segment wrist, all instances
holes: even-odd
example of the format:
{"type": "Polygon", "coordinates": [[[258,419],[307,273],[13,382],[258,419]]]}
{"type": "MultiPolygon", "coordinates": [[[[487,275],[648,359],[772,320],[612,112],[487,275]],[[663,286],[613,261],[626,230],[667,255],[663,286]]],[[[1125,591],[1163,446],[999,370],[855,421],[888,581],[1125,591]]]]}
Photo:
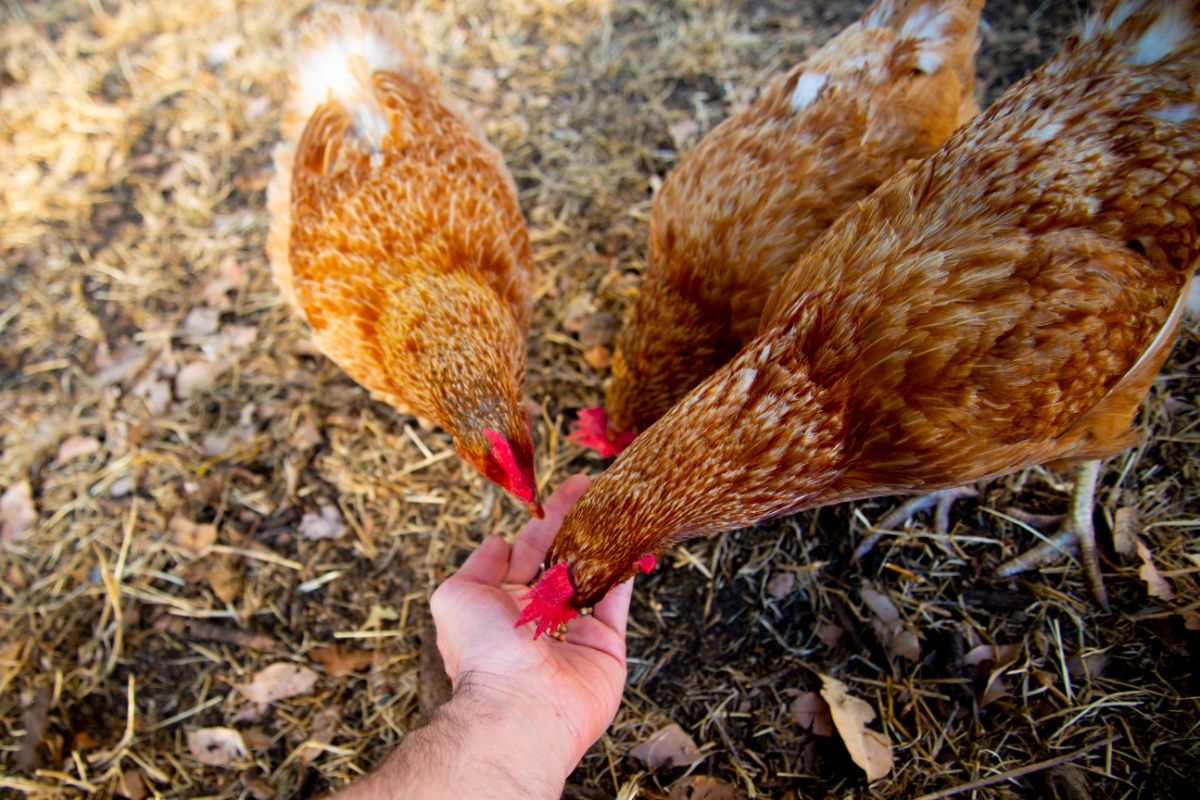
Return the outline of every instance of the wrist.
{"type": "Polygon", "coordinates": [[[564,769],[557,751],[559,741],[549,740],[522,714],[504,704],[496,693],[465,685],[456,690],[454,697],[435,712],[428,724],[409,733],[388,760],[368,780],[368,795],[373,800],[385,798],[419,798],[423,800],[458,800],[464,797],[484,797],[494,800],[557,800],[573,765],[564,769]]]}
{"type": "Polygon", "coordinates": [[[558,798],[567,779],[586,749],[586,745],[577,753],[577,733],[563,715],[558,714],[544,698],[530,697],[523,691],[523,687],[503,678],[473,672],[463,674],[455,682],[454,697],[444,707],[454,716],[462,715],[470,719],[477,735],[493,749],[498,760],[511,767],[521,775],[535,776],[540,783],[554,786],[553,798],[558,798]]]}

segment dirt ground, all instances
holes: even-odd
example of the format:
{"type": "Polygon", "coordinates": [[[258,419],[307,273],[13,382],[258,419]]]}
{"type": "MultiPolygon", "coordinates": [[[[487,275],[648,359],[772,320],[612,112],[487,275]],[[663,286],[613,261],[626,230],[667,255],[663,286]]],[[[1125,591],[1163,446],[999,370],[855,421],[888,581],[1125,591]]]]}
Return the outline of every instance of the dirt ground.
{"type": "MultiPolygon", "coordinates": [[[[266,266],[264,197],[294,34],[306,2],[6,2],[0,6],[0,193],[0,288],[0,516],[5,522],[0,560],[0,796],[312,797],[367,770],[421,719],[420,645],[429,594],[489,531],[515,533],[525,513],[459,462],[448,438],[376,403],[307,344],[305,328],[282,307],[266,266]],[[236,686],[277,661],[313,669],[316,682],[290,698],[255,707],[236,686]],[[245,748],[219,767],[200,764],[197,733],[217,727],[245,748]]],[[[955,508],[951,536],[938,536],[924,517],[856,563],[853,546],[897,500],[831,507],[679,548],[637,586],[632,613],[628,691],[615,723],[572,775],[567,797],[1139,797],[1184,797],[1200,772],[1200,550],[1194,540],[1200,524],[1200,329],[1191,321],[1140,414],[1145,444],[1106,463],[1096,511],[1113,614],[1097,611],[1071,559],[1017,581],[991,578],[992,567],[1035,541],[1012,511],[1063,512],[1071,475],[1036,470],[992,482],[955,508]],[[869,785],[839,738],[806,730],[793,705],[819,686],[831,674],[873,707],[896,756],[890,775],[869,785]],[[650,769],[630,751],[672,721],[692,736],[702,755],[692,766],[650,769]],[[1144,557],[1114,550],[1114,528],[1142,542],[1144,557]]],[[[598,403],[604,376],[580,320],[626,310],[640,280],[653,187],[680,155],[780,68],[797,61],[858,16],[867,3],[462,1],[401,7],[453,93],[469,101],[516,175],[538,262],[528,390],[538,404],[539,482],[548,490],[574,471],[600,472],[605,463],[562,440],[576,409],[598,403]]],[[[978,87],[985,103],[1048,56],[1081,14],[1082,3],[993,1],[985,10],[978,87]]]]}

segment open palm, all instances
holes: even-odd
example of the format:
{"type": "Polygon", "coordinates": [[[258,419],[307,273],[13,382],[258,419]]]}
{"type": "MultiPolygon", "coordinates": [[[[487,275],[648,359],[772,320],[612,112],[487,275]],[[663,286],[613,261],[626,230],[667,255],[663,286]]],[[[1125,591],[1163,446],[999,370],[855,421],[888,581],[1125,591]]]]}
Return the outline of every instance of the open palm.
{"type": "Polygon", "coordinates": [[[590,616],[575,620],[562,641],[547,636],[534,640],[531,627],[514,628],[531,582],[565,515],[590,484],[586,476],[576,475],[563,482],[545,504],[545,519],[529,521],[510,548],[500,537],[490,536],[466,561],[461,569],[435,592],[430,602],[438,636],[438,646],[455,689],[524,717],[542,747],[553,748],[566,764],[573,765],[610,724],[619,705],[626,674],[625,635],[632,581],[614,588],[590,616]]]}

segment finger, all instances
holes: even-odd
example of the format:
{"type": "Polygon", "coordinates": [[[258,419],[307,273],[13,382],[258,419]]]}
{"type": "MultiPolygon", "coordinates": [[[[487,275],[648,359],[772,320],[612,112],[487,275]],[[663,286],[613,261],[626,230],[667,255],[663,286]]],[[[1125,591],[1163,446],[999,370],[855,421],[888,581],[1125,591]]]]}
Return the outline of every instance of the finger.
{"type": "Polygon", "coordinates": [[[534,519],[527,523],[518,535],[514,543],[506,580],[513,583],[527,584],[535,577],[543,559],[566,514],[588,487],[591,480],[585,475],[577,474],[568,478],[561,484],[544,504],[545,516],[542,520],[534,519]]]}
{"type": "Polygon", "coordinates": [[[499,536],[489,535],[484,541],[467,559],[454,577],[463,580],[495,586],[499,584],[508,569],[510,550],[506,542],[499,536]]]}
{"type": "Polygon", "coordinates": [[[623,640],[626,634],[627,622],[633,588],[634,578],[630,579],[611,589],[608,593],[594,608],[594,615],[596,619],[614,629],[623,640]]]}
{"type": "Polygon", "coordinates": [[[565,635],[565,641],[569,644],[575,645],[606,653],[611,656],[618,662],[624,664],[626,655],[626,640],[610,627],[591,617],[574,621],[567,629],[565,635]]]}

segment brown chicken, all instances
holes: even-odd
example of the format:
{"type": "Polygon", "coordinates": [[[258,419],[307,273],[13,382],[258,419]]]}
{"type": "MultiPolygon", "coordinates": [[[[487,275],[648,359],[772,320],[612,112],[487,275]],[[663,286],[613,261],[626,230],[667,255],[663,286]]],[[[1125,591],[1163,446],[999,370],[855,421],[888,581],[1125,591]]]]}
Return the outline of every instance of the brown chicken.
{"type": "Polygon", "coordinates": [[[540,515],[531,426],[522,402],[530,312],[531,249],[510,173],[468,114],[441,93],[437,77],[405,42],[399,18],[388,12],[364,12],[327,6],[317,11],[300,41],[301,53],[293,78],[291,106],[283,122],[283,142],[275,150],[276,174],[268,193],[271,219],[268,249],[276,282],[289,303],[310,323],[317,347],[380,400],[402,412],[422,415],[451,432],[459,455],[540,515]]]}
{"type": "Polygon", "coordinates": [[[1132,418],[1172,345],[1200,249],[1200,0],[1114,0],[1088,22],[1047,65],[1015,86],[926,160],[906,167],[820,237],[782,280],[765,307],[760,336],[638,438],[591,487],[565,519],[522,619],[554,630],[677,541],[712,534],[804,508],[877,495],[938,490],[1056,460],[1088,461],[1105,457],[1133,444],[1132,418]]]}
{"type": "Polygon", "coordinates": [[[979,110],[974,98],[974,59],[982,0],[877,0],[864,15],[804,62],[774,79],[750,107],[719,124],[672,170],[655,199],[650,219],[649,260],[640,296],[617,339],[606,401],[607,419],[594,408],[581,413],[581,431],[572,437],[607,456],[649,425],[755,337],[766,297],[805,248],[852,204],[864,198],[908,160],[925,157],[979,110]]]}

